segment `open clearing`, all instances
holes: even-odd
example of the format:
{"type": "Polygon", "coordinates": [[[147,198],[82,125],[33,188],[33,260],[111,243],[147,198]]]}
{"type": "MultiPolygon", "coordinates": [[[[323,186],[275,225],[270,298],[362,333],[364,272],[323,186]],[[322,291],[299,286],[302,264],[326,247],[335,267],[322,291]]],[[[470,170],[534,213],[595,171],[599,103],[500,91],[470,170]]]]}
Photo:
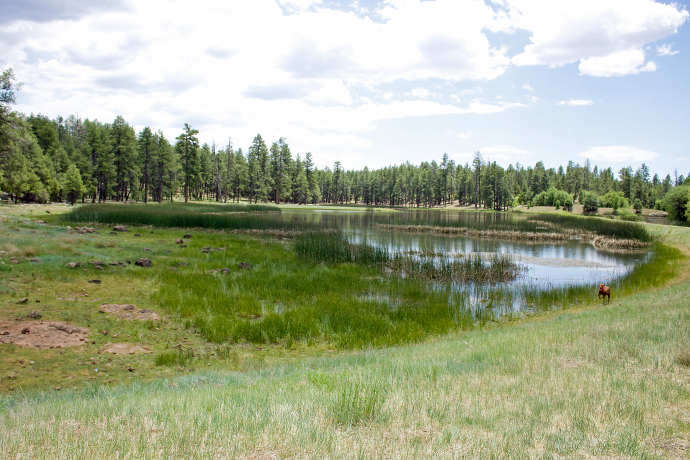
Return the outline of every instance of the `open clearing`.
{"type": "MultiPolygon", "coordinates": [[[[3,208],[4,260],[12,256],[21,261],[0,274],[1,324],[30,324],[29,329],[54,322],[79,327],[87,340],[77,347],[40,349],[0,343],[0,449],[7,458],[590,458],[687,458],[690,443],[690,269],[687,258],[677,262],[679,275],[660,287],[613,299],[608,306],[595,302],[506,322],[488,322],[479,329],[428,335],[420,344],[353,351],[334,351],[327,342],[255,343],[218,344],[207,342],[182,318],[160,308],[151,275],[189,271],[200,277],[254,276],[262,271],[262,262],[250,256],[262,243],[243,235],[233,235],[228,248],[236,264],[199,261],[228,255],[201,253],[202,248],[221,246],[214,233],[195,233],[185,250],[175,243],[181,232],[138,228],[139,238],[129,234],[109,235],[111,228],[100,227],[97,234],[72,234],[48,225],[35,225],[25,218],[42,207],[3,208]],[[131,320],[116,316],[143,310],[154,311],[161,320],[131,320]],[[105,262],[130,260],[132,265],[89,265],[89,261],[105,262]],[[174,364],[156,366],[154,357],[172,356],[174,364]],[[153,267],[135,267],[135,260],[151,257],[153,267]],[[207,271],[228,266],[230,273],[208,275],[207,271]],[[64,268],[70,261],[85,262],[84,267],[64,268]],[[237,267],[240,262],[252,263],[253,271],[237,267]],[[121,306],[101,314],[104,304],[121,306]],[[35,310],[43,317],[27,318],[35,310]],[[51,237],[51,246],[40,244],[51,237]],[[49,267],[61,267],[54,275],[49,267]]],[[[690,229],[648,225],[661,241],[690,255],[690,229]]]]}

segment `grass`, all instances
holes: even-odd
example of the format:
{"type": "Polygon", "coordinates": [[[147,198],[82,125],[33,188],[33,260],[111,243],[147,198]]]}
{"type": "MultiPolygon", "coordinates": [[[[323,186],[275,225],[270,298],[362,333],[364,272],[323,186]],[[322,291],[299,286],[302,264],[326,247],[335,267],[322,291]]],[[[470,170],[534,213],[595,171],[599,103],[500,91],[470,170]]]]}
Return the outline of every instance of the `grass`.
{"type": "Polygon", "coordinates": [[[304,223],[295,223],[281,220],[279,215],[271,214],[279,212],[280,208],[266,205],[192,204],[175,203],[175,204],[129,205],[105,204],[91,204],[77,207],[61,216],[61,220],[65,222],[99,224],[121,224],[143,226],[151,226],[161,228],[198,228],[218,230],[294,230],[314,226],[304,223]]]}
{"type": "MultiPolygon", "coordinates": [[[[19,257],[39,257],[41,265],[24,261],[0,276],[0,281],[14,292],[0,293],[0,319],[11,320],[37,307],[16,305],[19,297],[41,298],[40,308],[47,320],[59,319],[90,328],[93,345],[61,350],[34,350],[0,344],[0,448],[6,458],[608,458],[682,458],[687,453],[690,370],[683,359],[690,346],[690,285],[688,259],[660,245],[652,247],[658,256],[636,271],[606,307],[593,301],[591,291],[580,305],[500,324],[491,320],[492,307],[469,314],[457,306],[470,297],[447,284],[435,291],[425,282],[382,276],[375,268],[349,263],[307,265],[286,245],[252,239],[243,235],[197,234],[184,251],[173,244],[180,231],[159,230],[141,235],[73,235],[58,227],[26,224],[23,217],[1,223],[0,249],[19,257]],[[383,334],[392,331],[391,324],[423,332],[404,346],[328,353],[324,341],[292,338],[258,347],[245,343],[206,343],[191,317],[182,315],[180,307],[189,304],[213,317],[232,314],[256,326],[270,313],[280,314],[293,298],[315,307],[304,315],[325,327],[327,316],[363,311],[362,318],[380,317],[383,334]],[[61,299],[77,293],[158,310],[164,317],[159,323],[126,322],[98,313],[97,303],[61,299]],[[65,269],[63,264],[72,260],[118,260],[150,254],[155,264],[150,270],[131,267],[65,269]],[[141,356],[96,354],[106,343],[132,340],[150,344],[153,353],[141,356]],[[447,328],[434,328],[435,314],[421,308],[418,317],[395,323],[397,310],[410,315],[426,304],[447,313],[447,328]],[[175,364],[154,365],[156,358],[172,351],[179,344],[187,358],[184,371],[175,364]],[[243,294],[255,297],[254,310],[229,310],[243,294]],[[203,246],[228,246],[226,251],[201,253],[203,246]],[[255,270],[240,270],[233,262],[252,262],[255,270]],[[209,269],[229,267],[230,273],[209,275],[209,269]],[[102,285],[85,283],[97,275],[102,285]],[[149,296],[157,289],[169,297],[149,296]],[[358,294],[344,297],[345,289],[358,294]]],[[[690,253],[690,229],[646,226],[662,242],[690,253]]],[[[351,349],[368,342],[337,322],[338,332],[315,329],[351,349]]],[[[488,287],[498,297],[507,293],[488,287]]],[[[376,348],[388,342],[369,342],[376,348]]]]}

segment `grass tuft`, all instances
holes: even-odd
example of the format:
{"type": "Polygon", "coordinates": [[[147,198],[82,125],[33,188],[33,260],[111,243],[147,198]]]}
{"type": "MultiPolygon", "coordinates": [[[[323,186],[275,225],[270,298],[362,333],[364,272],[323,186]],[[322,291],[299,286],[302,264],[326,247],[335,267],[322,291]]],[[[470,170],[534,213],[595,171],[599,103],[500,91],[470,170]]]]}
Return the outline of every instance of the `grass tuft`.
{"type": "Polygon", "coordinates": [[[337,395],[329,408],[328,414],[336,425],[347,426],[353,426],[364,423],[369,423],[381,419],[381,412],[386,396],[381,386],[374,384],[367,384],[360,382],[352,382],[345,385],[337,395]]]}

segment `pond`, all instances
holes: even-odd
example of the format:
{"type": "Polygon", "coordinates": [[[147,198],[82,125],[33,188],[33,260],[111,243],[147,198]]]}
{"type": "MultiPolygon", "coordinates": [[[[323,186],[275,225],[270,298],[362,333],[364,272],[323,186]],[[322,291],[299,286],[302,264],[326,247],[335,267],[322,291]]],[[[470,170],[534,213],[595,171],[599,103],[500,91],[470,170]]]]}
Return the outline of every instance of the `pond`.
{"type": "Polygon", "coordinates": [[[400,211],[328,210],[309,209],[301,210],[282,210],[282,218],[295,222],[304,222],[333,225],[342,230],[352,242],[366,241],[370,244],[387,248],[393,252],[404,252],[429,251],[452,258],[475,254],[506,254],[525,269],[525,275],[511,283],[550,286],[587,285],[595,286],[599,283],[609,284],[615,279],[619,278],[650,257],[650,253],[630,252],[618,252],[598,250],[592,244],[576,240],[564,242],[533,242],[518,240],[503,240],[442,234],[397,232],[375,228],[374,224],[384,224],[401,220],[432,221],[460,220],[481,223],[525,219],[525,215],[510,213],[486,213],[478,212],[412,209],[400,211]]]}

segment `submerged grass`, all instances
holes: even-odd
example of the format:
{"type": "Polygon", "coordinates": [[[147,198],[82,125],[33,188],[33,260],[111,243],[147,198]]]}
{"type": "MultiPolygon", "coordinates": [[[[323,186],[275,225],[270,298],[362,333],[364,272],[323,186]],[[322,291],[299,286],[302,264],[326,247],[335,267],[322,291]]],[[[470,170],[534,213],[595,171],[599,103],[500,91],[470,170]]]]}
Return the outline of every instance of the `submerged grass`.
{"type": "Polygon", "coordinates": [[[176,203],[174,204],[126,205],[108,204],[91,204],[78,207],[67,213],[61,215],[61,220],[68,222],[77,222],[101,224],[112,224],[145,225],[162,228],[199,228],[219,230],[293,230],[303,228],[313,228],[314,224],[286,222],[273,212],[279,212],[279,207],[264,205],[234,205],[190,204],[176,203]]]}
{"type": "Polygon", "coordinates": [[[579,216],[561,213],[558,214],[552,213],[547,214],[529,215],[528,221],[538,221],[547,222],[561,228],[575,230],[584,233],[591,233],[612,238],[638,240],[644,242],[649,242],[653,241],[652,236],[644,225],[634,222],[607,219],[591,216],[579,216]]]}

